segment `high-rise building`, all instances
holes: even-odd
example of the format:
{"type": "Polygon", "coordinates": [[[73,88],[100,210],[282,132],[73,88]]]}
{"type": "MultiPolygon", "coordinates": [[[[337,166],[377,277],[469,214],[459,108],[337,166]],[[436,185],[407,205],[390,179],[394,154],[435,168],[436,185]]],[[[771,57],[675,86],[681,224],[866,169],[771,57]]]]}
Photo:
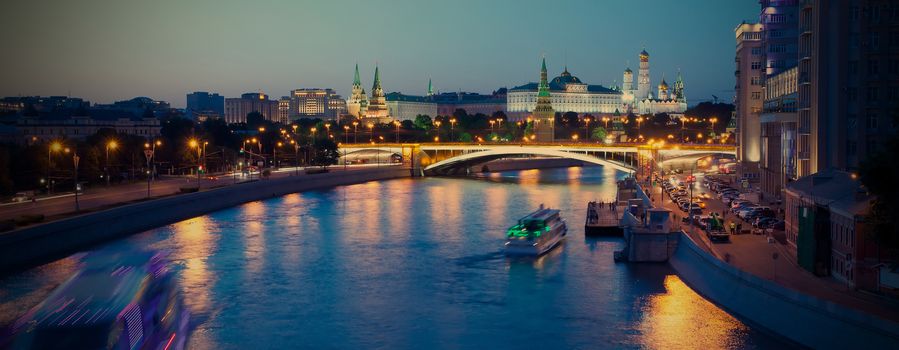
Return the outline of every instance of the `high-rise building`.
{"type": "Polygon", "coordinates": [[[798,131],[798,176],[806,176],[828,168],[856,171],[862,162],[883,143],[883,138],[897,130],[891,115],[896,113],[899,98],[899,11],[894,1],[880,0],[815,1],[804,0],[801,4],[799,30],[799,87],[797,127],[798,131]]]}
{"type": "Polygon", "coordinates": [[[186,95],[186,110],[197,112],[212,112],[222,116],[224,115],[224,97],[216,93],[202,92],[194,92],[186,95]]]}
{"type": "Polygon", "coordinates": [[[311,118],[334,119],[347,112],[347,104],[345,100],[332,89],[324,89],[310,88],[308,89],[298,89],[291,91],[290,100],[290,119],[305,118],[311,118]]]}
{"type": "Polygon", "coordinates": [[[781,192],[788,179],[796,180],[796,108],[798,89],[797,80],[799,16],[799,0],[762,0],[759,22],[762,26],[761,45],[761,55],[765,70],[760,77],[762,82],[763,110],[760,116],[760,149],[759,178],[763,197],[774,199],[782,198],[781,192]]]}
{"type": "Polygon", "coordinates": [[[275,100],[270,100],[268,95],[258,91],[258,93],[248,93],[242,94],[240,98],[227,98],[225,102],[225,119],[227,123],[244,123],[248,114],[252,112],[257,112],[263,115],[264,119],[277,122],[279,117],[279,101],[275,100]]]}
{"type": "Polygon", "coordinates": [[[734,100],[736,117],[738,122],[737,131],[737,157],[741,164],[742,177],[755,178],[757,174],[758,163],[760,159],[760,122],[759,117],[763,106],[762,87],[763,76],[765,72],[763,68],[762,41],[762,25],[757,23],[742,23],[735,28],[736,49],[735,62],[736,66],[735,75],[736,80],[734,100]]]}

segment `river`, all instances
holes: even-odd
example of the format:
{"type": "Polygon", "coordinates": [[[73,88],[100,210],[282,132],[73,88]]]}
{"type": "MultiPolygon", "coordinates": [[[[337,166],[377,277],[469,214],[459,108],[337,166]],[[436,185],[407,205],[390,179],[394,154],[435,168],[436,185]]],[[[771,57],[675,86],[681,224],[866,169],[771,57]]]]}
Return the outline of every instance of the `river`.
{"type": "MultiPolygon", "coordinates": [[[[787,348],[783,341],[749,326],[702,298],[683,283],[667,264],[625,264],[613,262],[612,253],[622,245],[621,239],[585,239],[582,231],[587,200],[612,200],[615,192],[614,180],[625,175],[599,166],[492,173],[470,178],[419,178],[373,182],[295,194],[246,204],[165,226],[100,246],[96,250],[151,249],[169,251],[195,329],[188,344],[195,349],[284,348],[545,348],[787,348]],[[501,253],[506,228],[541,204],[561,209],[570,231],[564,244],[539,259],[507,258],[501,253]]],[[[75,271],[78,255],[0,279],[0,324],[7,324],[33,306],[75,271]]]]}

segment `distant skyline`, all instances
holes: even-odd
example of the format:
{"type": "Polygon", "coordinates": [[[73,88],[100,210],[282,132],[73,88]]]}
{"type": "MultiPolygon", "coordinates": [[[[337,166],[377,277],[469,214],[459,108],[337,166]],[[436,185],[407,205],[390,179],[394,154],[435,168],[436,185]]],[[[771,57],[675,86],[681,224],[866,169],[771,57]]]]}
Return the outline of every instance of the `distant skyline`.
{"type": "Polygon", "coordinates": [[[209,90],[231,98],[260,89],[275,99],[297,88],[332,88],[347,98],[357,62],[366,91],[371,87],[375,63],[379,64],[384,90],[424,95],[429,77],[440,92],[468,91],[485,93],[538,80],[540,57],[545,54],[550,77],[560,75],[566,63],[571,73],[587,83],[607,85],[621,81],[622,71],[628,66],[636,70],[638,53],[645,47],[649,53],[653,87],[664,77],[671,84],[679,68],[684,77],[689,105],[718,96],[721,101],[731,102],[734,83],[734,29],[742,20],[754,21],[759,9],[758,1],[685,0],[681,1],[493,1],[459,0],[453,2],[334,0],[326,2],[268,1],[264,3],[241,1],[120,1],[104,0],[58,1],[39,0],[2,2],[0,9],[9,16],[0,25],[6,36],[1,96],[34,95],[71,95],[102,104],[142,96],[170,102],[173,107],[184,108],[186,93],[209,90]]]}

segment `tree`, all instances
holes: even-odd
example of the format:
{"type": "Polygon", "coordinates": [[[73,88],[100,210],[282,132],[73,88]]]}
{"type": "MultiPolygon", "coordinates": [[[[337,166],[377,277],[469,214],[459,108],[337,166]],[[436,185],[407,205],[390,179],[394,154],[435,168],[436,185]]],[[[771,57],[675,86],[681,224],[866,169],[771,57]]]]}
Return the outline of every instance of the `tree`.
{"type": "Polygon", "coordinates": [[[472,142],[473,138],[472,135],[466,132],[463,132],[459,137],[459,141],[462,142],[472,142]]]}
{"type": "Polygon", "coordinates": [[[432,128],[432,122],[431,117],[427,115],[422,115],[420,114],[415,117],[415,119],[413,123],[414,124],[416,128],[423,130],[428,130],[432,128]]]}
{"type": "Polygon", "coordinates": [[[578,114],[578,113],[568,111],[570,112],[565,112],[562,116],[560,122],[561,122],[561,126],[570,127],[577,127],[579,123],[578,114]]]}
{"type": "Polygon", "coordinates": [[[607,136],[607,132],[605,128],[601,126],[594,128],[591,134],[591,139],[596,140],[605,140],[606,136],[607,136]]]}
{"type": "Polygon", "coordinates": [[[246,122],[247,126],[251,129],[255,129],[259,127],[265,120],[264,116],[260,112],[254,111],[247,114],[246,118],[246,122]]]}
{"type": "Polygon", "coordinates": [[[331,165],[337,164],[340,155],[339,154],[337,144],[329,138],[318,138],[313,145],[313,155],[311,161],[312,165],[324,167],[331,165]]]}

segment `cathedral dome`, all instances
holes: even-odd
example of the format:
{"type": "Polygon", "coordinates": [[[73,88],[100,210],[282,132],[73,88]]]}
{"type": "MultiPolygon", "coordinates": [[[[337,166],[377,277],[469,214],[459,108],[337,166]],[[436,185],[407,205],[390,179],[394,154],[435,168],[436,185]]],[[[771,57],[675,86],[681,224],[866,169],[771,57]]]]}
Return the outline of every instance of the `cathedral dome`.
{"type": "Polygon", "coordinates": [[[640,52],[639,56],[641,60],[641,61],[645,62],[648,61],[649,55],[646,51],[645,49],[640,52]]]}
{"type": "Polygon", "coordinates": [[[568,72],[566,67],[564,71],[562,72],[560,76],[556,77],[551,81],[550,85],[554,85],[562,87],[565,85],[574,83],[575,84],[582,84],[581,80],[575,76],[572,75],[568,72]]]}
{"type": "Polygon", "coordinates": [[[661,83],[659,85],[659,89],[664,90],[668,90],[668,85],[664,79],[663,79],[661,83]]]}
{"type": "Polygon", "coordinates": [[[633,72],[629,67],[625,69],[624,73],[627,74],[632,74],[633,72]]]}

